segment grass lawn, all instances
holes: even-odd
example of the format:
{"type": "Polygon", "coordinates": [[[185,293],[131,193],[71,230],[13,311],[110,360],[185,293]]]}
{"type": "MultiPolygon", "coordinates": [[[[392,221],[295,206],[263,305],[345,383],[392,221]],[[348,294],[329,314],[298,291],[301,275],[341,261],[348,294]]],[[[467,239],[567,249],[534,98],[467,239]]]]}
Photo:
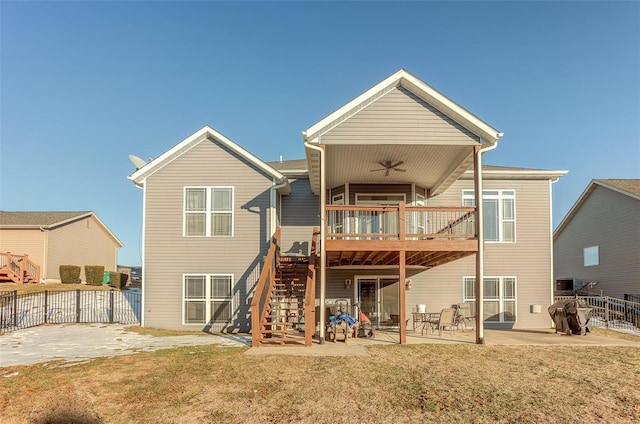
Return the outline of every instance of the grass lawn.
{"type": "Polygon", "coordinates": [[[433,422],[490,423],[604,422],[619,423],[640,421],[640,349],[634,347],[498,346],[461,345],[370,346],[371,358],[271,356],[248,356],[243,354],[246,348],[223,348],[214,346],[183,348],[98,360],[67,368],[41,364],[0,369],[0,422],[159,423],[260,423],[433,422]]]}

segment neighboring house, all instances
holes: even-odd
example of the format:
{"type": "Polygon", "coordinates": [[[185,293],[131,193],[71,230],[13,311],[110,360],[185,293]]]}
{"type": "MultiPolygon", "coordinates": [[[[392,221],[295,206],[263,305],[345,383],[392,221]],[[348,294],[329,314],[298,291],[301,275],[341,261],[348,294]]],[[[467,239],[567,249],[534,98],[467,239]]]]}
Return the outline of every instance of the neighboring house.
{"type": "Polygon", "coordinates": [[[211,127],[204,127],[128,177],[143,190],[143,322],[144,326],[185,329],[254,331],[254,343],[295,338],[295,330],[324,335],[324,326],[313,323],[327,321],[325,305],[331,299],[345,298],[370,316],[375,326],[397,330],[401,344],[406,341],[406,328],[416,304],[427,304],[427,311],[438,311],[453,304],[470,302],[485,320],[477,320],[476,341],[482,342],[484,324],[507,328],[539,328],[551,325],[546,308],[552,301],[551,183],[567,172],[482,166],[482,153],[496,147],[501,133],[406,71],[402,69],[303,132],[306,159],[265,163],[211,127]],[[278,234],[279,252],[270,249],[269,239],[278,234]],[[475,193],[482,191],[484,200],[476,208],[475,193]],[[313,227],[320,229],[314,254],[313,227]],[[484,227],[474,224],[483,214],[484,227]]]}
{"type": "Polygon", "coordinates": [[[623,298],[625,294],[640,295],[640,179],[593,179],[554,232],[554,277],[557,283],[556,290],[578,290],[595,294],[623,298]]]}
{"type": "Polygon", "coordinates": [[[11,257],[28,254],[28,260],[40,267],[40,280],[48,282],[60,282],[59,266],[67,264],[81,266],[81,279],[84,280],[84,265],[103,265],[106,270],[117,270],[117,249],[123,246],[119,240],[93,212],[14,212],[0,211],[0,251],[3,255],[2,265],[6,265],[6,254],[10,251],[11,257]]]}

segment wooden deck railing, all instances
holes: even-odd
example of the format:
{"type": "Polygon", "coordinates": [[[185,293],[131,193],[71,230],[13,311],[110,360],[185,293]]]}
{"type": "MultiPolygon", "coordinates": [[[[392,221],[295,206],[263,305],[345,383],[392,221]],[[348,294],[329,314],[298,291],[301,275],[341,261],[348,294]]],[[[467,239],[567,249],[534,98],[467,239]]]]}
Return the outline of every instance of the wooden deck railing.
{"type": "Polygon", "coordinates": [[[6,273],[6,277],[15,283],[22,284],[26,282],[40,282],[40,267],[29,259],[28,255],[13,255],[9,252],[5,253],[0,253],[0,270],[4,276],[6,273]]]}
{"type": "Polygon", "coordinates": [[[276,261],[279,256],[280,227],[278,227],[275,232],[266,258],[262,269],[251,305],[251,322],[252,344],[255,347],[260,346],[262,339],[262,327],[264,320],[269,312],[268,307],[274,288],[276,265],[276,261]]]}
{"type": "Polygon", "coordinates": [[[326,205],[327,240],[361,240],[366,239],[389,240],[425,240],[434,239],[467,240],[476,238],[475,207],[425,207],[407,206],[401,204],[397,206],[358,206],[326,205]]]}
{"type": "Polygon", "coordinates": [[[318,254],[317,245],[320,232],[318,228],[314,228],[313,233],[311,249],[309,260],[305,293],[305,346],[309,347],[312,343],[312,339],[315,332],[315,298],[316,276],[316,262],[318,254]]]}

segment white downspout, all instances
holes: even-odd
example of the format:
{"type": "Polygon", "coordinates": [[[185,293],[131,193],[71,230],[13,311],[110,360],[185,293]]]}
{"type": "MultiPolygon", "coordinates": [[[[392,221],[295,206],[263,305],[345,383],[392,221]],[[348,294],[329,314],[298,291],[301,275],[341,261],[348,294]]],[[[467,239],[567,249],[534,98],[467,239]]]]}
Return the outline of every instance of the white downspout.
{"type": "Polygon", "coordinates": [[[270,241],[274,234],[278,224],[277,215],[277,211],[278,209],[276,205],[277,199],[277,190],[286,187],[288,183],[288,179],[285,177],[279,182],[275,178],[272,186],[270,190],[270,234],[266,241],[270,241]]]}
{"type": "MultiPolygon", "coordinates": [[[[476,295],[476,344],[485,344],[484,335],[484,321],[483,317],[484,313],[483,301],[484,295],[484,287],[483,283],[484,273],[484,239],[483,216],[483,193],[482,170],[482,154],[496,148],[498,144],[498,139],[494,144],[477,150],[474,170],[475,174],[475,194],[477,213],[477,217],[478,249],[476,261],[476,279],[475,283],[476,295]]],[[[501,137],[503,133],[499,133],[497,139],[501,137]]]]}
{"type": "Polygon", "coordinates": [[[549,212],[550,214],[549,219],[550,243],[549,249],[550,255],[550,263],[551,267],[550,272],[550,306],[555,302],[554,295],[554,259],[553,236],[553,220],[552,189],[552,185],[558,181],[559,181],[559,177],[554,179],[550,180],[549,187],[549,201],[550,207],[549,212]]]}
{"type": "Polygon", "coordinates": [[[320,147],[305,141],[304,145],[310,149],[318,151],[320,155],[320,297],[319,301],[320,305],[319,318],[319,342],[323,345],[325,338],[325,328],[326,312],[325,308],[326,290],[326,262],[325,235],[326,237],[325,224],[326,190],[325,185],[325,166],[324,149],[320,147]]]}

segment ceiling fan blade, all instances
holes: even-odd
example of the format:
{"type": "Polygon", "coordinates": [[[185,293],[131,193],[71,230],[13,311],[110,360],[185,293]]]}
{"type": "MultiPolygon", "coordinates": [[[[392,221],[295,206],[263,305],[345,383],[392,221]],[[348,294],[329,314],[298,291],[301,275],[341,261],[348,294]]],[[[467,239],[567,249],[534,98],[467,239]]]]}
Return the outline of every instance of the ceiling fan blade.
{"type": "Polygon", "coordinates": [[[388,162],[379,162],[381,161],[377,162],[378,164],[384,168],[388,168],[390,166],[390,162],[386,161],[388,162]]]}
{"type": "Polygon", "coordinates": [[[398,168],[392,168],[395,170],[399,172],[406,172],[406,169],[398,168]]]}
{"type": "Polygon", "coordinates": [[[401,165],[404,164],[404,161],[398,161],[398,162],[392,165],[389,166],[392,168],[396,168],[396,167],[401,165]]]}
{"type": "Polygon", "coordinates": [[[382,168],[378,169],[374,169],[370,170],[370,172],[374,172],[379,171],[387,170],[387,168],[382,168]]]}
{"type": "Polygon", "coordinates": [[[387,168],[385,171],[385,175],[384,175],[385,177],[389,176],[390,172],[390,168],[387,168]]]}

